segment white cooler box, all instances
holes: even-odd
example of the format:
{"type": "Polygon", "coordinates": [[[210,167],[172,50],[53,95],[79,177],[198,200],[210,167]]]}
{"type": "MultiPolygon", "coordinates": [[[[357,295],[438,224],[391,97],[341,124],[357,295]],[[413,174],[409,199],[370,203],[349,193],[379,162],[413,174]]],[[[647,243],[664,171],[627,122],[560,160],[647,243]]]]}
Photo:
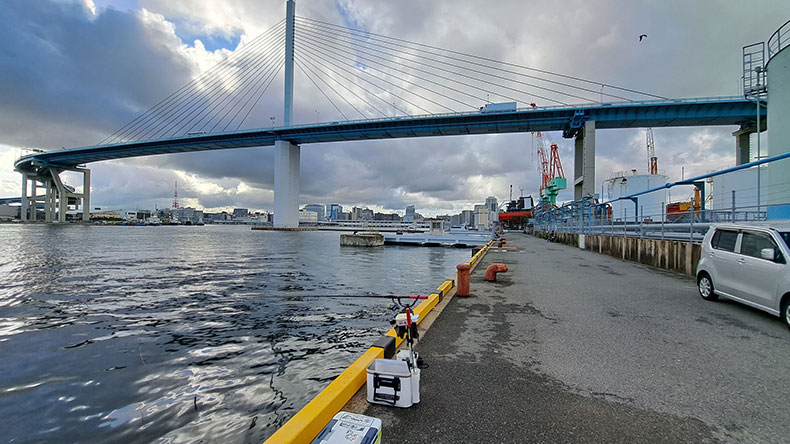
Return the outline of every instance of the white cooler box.
{"type": "Polygon", "coordinates": [[[381,444],[381,437],[382,421],[377,418],[342,411],[337,414],[332,419],[317,437],[313,440],[311,444],[381,444]]]}
{"type": "Polygon", "coordinates": [[[367,367],[367,400],[372,403],[407,408],[420,401],[419,394],[419,388],[420,370],[415,368],[411,373],[406,360],[376,359],[367,367]]]}

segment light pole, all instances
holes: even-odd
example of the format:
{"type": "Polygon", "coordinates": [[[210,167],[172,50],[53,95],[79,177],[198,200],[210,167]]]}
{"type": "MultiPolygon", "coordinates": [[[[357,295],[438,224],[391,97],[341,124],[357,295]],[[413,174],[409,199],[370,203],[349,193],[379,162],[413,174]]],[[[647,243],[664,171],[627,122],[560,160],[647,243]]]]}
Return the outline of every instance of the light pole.
{"type": "MultiPolygon", "coordinates": [[[[757,160],[761,160],[761,153],[760,134],[761,130],[760,109],[761,106],[760,101],[760,76],[764,71],[762,67],[759,66],[754,69],[757,74],[756,108],[757,112],[756,121],[757,119],[757,132],[756,136],[757,140],[757,160]]],[[[760,218],[761,206],[761,166],[757,165],[757,217],[760,218]]]]}

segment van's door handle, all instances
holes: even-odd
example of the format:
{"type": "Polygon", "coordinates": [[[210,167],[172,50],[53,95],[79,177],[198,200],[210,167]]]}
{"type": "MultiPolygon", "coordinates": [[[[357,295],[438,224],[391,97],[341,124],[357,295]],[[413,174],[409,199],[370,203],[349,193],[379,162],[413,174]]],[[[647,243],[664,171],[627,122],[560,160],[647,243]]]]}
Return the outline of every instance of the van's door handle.
{"type": "Polygon", "coordinates": [[[742,258],[740,258],[735,261],[741,264],[744,264],[746,261],[746,259],[742,258]]]}

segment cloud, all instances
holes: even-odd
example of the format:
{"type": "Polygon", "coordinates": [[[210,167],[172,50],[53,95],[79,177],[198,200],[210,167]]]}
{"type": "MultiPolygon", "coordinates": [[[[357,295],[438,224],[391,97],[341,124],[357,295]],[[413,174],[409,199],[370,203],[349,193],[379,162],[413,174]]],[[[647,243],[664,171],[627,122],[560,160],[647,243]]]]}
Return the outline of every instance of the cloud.
{"type": "MultiPolygon", "coordinates": [[[[239,1],[217,2],[147,0],[45,1],[7,0],[0,18],[0,145],[0,193],[18,193],[19,176],[11,170],[17,147],[59,148],[94,144],[284,17],[284,2],[239,1]]],[[[504,1],[485,4],[471,0],[439,1],[401,1],[341,0],[334,2],[297,2],[297,15],[324,21],[351,25],[377,33],[673,97],[737,94],[742,45],[766,39],[790,14],[790,4],[762,1],[757,7],[741,2],[666,2],[504,1]],[[649,37],[639,43],[639,33],[649,37]]],[[[342,203],[397,211],[412,203],[424,214],[460,211],[492,194],[505,200],[511,187],[536,195],[539,181],[530,133],[317,144],[302,147],[302,203],[342,203]]],[[[170,206],[175,179],[188,202],[208,208],[244,207],[272,209],[273,150],[267,147],[146,157],[92,164],[93,201],[112,207],[170,206]]],[[[676,180],[682,174],[698,174],[734,162],[733,128],[658,128],[654,130],[659,167],[676,180]]],[[[647,167],[643,129],[597,131],[597,185],[617,171],[647,167]]],[[[301,123],[344,119],[297,68],[294,122],[301,123]]],[[[247,119],[245,127],[265,127],[282,124],[282,80],[278,77],[247,119]]],[[[362,91],[363,81],[350,88],[388,113],[398,90],[393,88],[379,100],[362,91]]],[[[552,134],[559,147],[566,175],[573,173],[573,142],[552,134]]],[[[360,118],[340,97],[329,95],[352,118],[360,118]]],[[[345,92],[346,99],[374,115],[369,106],[345,92]]],[[[404,88],[416,88],[405,81],[420,82],[413,74],[397,84],[404,88]]],[[[587,85],[595,92],[582,94],[598,100],[600,85],[587,85]]],[[[573,198],[570,188],[559,195],[561,201],[573,198]]],[[[419,106],[435,106],[416,98],[419,106]]],[[[372,62],[367,62],[367,72],[374,73],[372,62]]],[[[409,112],[423,112],[407,104],[409,112]]]]}

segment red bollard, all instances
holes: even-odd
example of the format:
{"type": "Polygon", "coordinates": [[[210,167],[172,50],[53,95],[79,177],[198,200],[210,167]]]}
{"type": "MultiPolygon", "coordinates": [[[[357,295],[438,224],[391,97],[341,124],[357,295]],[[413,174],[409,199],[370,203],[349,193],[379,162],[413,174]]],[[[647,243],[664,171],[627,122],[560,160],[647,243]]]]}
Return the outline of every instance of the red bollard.
{"type": "Polygon", "coordinates": [[[456,295],[465,297],[470,295],[470,269],[471,267],[467,264],[461,264],[457,266],[457,286],[456,295]]]}
{"type": "Polygon", "coordinates": [[[499,263],[495,263],[488,266],[485,272],[485,276],[484,277],[486,281],[496,281],[496,277],[497,273],[502,272],[507,272],[508,270],[507,265],[499,263]]]}

